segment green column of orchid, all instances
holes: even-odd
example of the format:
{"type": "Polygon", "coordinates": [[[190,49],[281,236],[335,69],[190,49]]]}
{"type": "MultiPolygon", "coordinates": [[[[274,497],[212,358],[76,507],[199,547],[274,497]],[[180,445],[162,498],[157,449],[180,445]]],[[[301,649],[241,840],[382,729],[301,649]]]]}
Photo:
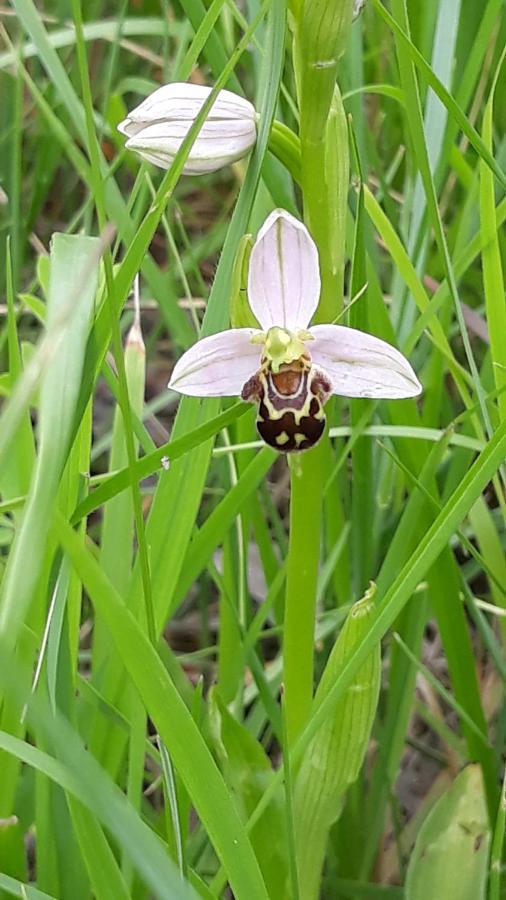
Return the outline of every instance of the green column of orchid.
{"type": "MultiPolygon", "coordinates": [[[[338,61],[345,47],[352,16],[353,0],[294,0],[291,8],[294,24],[294,57],[300,109],[301,173],[305,221],[318,247],[322,290],[315,321],[331,323],[342,310],[346,202],[349,178],[347,125],[340,94],[336,82],[338,61]]],[[[323,487],[326,450],[325,437],[318,447],[291,460],[290,544],[288,562],[284,639],[284,685],[288,741],[292,744],[307,722],[311,708],[313,689],[314,630],[317,580],[320,555],[323,487]]]]}

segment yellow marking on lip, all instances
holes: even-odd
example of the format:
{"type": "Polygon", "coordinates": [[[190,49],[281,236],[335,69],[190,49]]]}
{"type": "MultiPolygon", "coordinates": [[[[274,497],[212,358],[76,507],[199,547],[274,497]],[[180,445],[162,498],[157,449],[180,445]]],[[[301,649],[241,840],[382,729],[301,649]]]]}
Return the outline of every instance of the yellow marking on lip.
{"type": "Polygon", "coordinates": [[[289,442],[290,438],[284,430],[281,434],[275,437],[275,440],[278,445],[283,446],[288,442],[289,442]]]}

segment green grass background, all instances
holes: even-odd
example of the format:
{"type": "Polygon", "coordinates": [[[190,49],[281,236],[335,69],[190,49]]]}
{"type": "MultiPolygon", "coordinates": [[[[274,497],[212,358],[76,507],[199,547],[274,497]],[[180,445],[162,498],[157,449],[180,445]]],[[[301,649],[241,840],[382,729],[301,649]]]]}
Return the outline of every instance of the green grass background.
{"type": "Polygon", "coordinates": [[[501,0],[370,1],[353,28],[338,76],[353,147],[345,235],[347,300],[367,282],[367,290],[342,320],[392,341],[412,360],[425,389],[420,401],[329,403],[330,443],[323,458],[324,510],[315,643],[318,689],[309,720],[289,754],[280,692],[288,528],[287,466],[270,449],[256,447],[252,410],[234,401],[180,399],[164,388],[174,360],[199,337],[227,327],[235,254],[243,233],[255,232],[274,205],[301,213],[299,143],[270,136],[274,117],[297,134],[298,115],[285,3],[193,0],[123,3],[14,0],[0,11],[0,176],[1,194],[0,345],[0,888],[5,896],[71,898],[181,897],[308,898],[299,821],[326,820],[325,798],[333,800],[322,842],[327,864],[316,889],[321,897],[423,897],[424,876],[415,865],[427,839],[441,873],[433,899],[463,896],[456,875],[474,854],[461,835],[472,821],[485,847],[464,882],[472,898],[505,896],[503,867],[506,595],[506,306],[504,290],[505,154],[504,7],[501,0]],[[180,175],[205,111],[165,176],[126,152],[115,126],[157,84],[190,78],[247,95],[260,113],[258,141],[249,161],[200,180],[180,175]],[[342,631],[346,615],[373,579],[378,588],[364,633],[342,631]],[[369,706],[357,707],[357,686],[381,648],[381,678],[371,670],[369,706]],[[304,757],[317,751],[324,760],[321,779],[304,792],[304,757]],[[144,344],[133,334],[132,284],[139,271],[144,344]],[[247,577],[252,565],[262,577],[261,604],[247,577]],[[458,797],[447,792],[464,766],[458,797]],[[178,631],[190,637],[188,651],[174,637],[178,631]]]}

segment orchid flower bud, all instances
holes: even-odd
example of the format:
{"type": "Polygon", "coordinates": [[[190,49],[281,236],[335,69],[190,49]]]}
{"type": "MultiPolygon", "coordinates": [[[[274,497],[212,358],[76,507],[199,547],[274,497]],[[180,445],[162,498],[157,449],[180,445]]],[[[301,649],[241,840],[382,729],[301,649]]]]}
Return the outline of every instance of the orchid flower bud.
{"type": "MultiPolygon", "coordinates": [[[[128,137],[126,147],[137,152],[142,158],[164,169],[169,168],[212,88],[189,83],[171,83],[163,86],[153,92],[118,125],[118,130],[128,137]]],[[[212,173],[246,155],[256,141],[256,113],[252,103],[228,90],[222,90],[218,94],[191,149],[183,170],[185,174],[194,175],[212,173]]]]}

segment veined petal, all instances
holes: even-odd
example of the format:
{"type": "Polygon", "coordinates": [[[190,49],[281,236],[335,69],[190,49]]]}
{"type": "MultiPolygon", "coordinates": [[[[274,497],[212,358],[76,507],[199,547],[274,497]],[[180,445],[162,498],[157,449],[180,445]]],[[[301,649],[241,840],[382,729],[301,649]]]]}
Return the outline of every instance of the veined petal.
{"type": "Polygon", "coordinates": [[[346,327],[334,325],[316,325],[309,329],[314,338],[308,345],[313,362],[323,368],[331,378],[333,386],[333,393],[344,396],[361,398],[396,399],[418,396],[422,388],[409,362],[398,350],[388,343],[365,332],[346,327]]]}
{"type": "Polygon", "coordinates": [[[278,209],[271,213],[260,230],[251,253],[248,277],[248,297],[253,312],[265,331],[276,325],[294,331],[306,328],[317,306],[320,292],[320,278],[317,248],[303,223],[284,210],[278,209]]]}
{"type": "Polygon", "coordinates": [[[261,349],[258,344],[251,344],[251,337],[259,333],[256,329],[244,328],[220,332],[198,341],[187,351],[183,354],[174,367],[168,387],[180,393],[198,397],[213,396],[234,396],[239,395],[244,384],[259,368],[261,349]]]}
{"type": "MultiPolygon", "coordinates": [[[[127,118],[117,126],[119,131],[129,137],[133,136],[146,125],[169,120],[193,122],[211,91],[210,87],[188,83],[171,83],[162,86],[150,94],[133,110],[129,112],[127,118]]],[[[249,120],[255,123],[255,109],[249,101],[227,90],[220,90],[208,114],[207,121],[249,120]]]]}
{"type": "MultiPolygon", "coordinates": [[[[184,168],[184,174],[199,174],[213,172],[239,159],[249,151],[256,139],[256,128],[253,120],[233,119],[229,121],[206,120],[197,138],[192,147],[184,168]]],[[[138,131],[127,140],[126,147],[139,153],[143,158],[163,168],[169,168],[193,122],[189,120],[180,121],[168,120],[147,125],[138,131]]]]}

